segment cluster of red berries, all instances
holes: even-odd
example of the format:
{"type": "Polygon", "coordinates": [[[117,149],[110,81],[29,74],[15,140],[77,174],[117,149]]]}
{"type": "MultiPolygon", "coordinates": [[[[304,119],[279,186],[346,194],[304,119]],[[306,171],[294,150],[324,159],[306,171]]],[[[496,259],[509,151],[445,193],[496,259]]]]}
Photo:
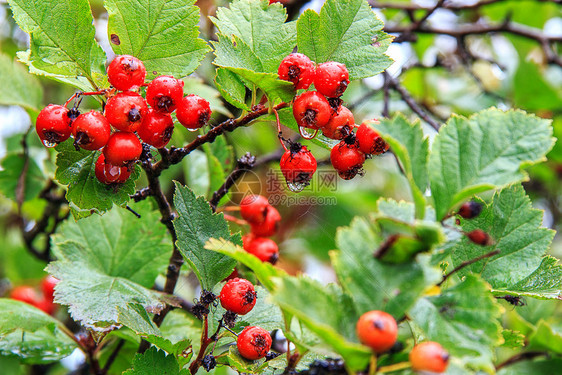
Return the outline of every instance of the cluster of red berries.
{"type": "Polygon", "coordinates": [[[42,293],[38,293],[36,289],[30,286],[25,285],[16,287],[10,292],[10,298],[27,303],[43,311],[48,314],[52,314],[56,311],[56,306],[53,302],[54,294],[54,288],[59,280],[51,276],[46,276],[41,282],[41,289],[42,293]]]}
{"type": "MultiPolygon", "coordinates": [[[[293,102],[293,113],[301,134],[304,138],[311,139],[320,131],[328,138],[341,141],[332,148],[330,158],[332,165],[341,178],[348,180],[361,173],[367,155],[378,155],[387,151],[389,146],[369,125],[369,121],[364,122],[360,126],[356,125],[352,112],[342,104],[341,98],[349,83],[349,76],[346,66],[342,63],[331,61],[317,65],[305,55],[300,53],[292,53],[283,59],[278,69],[280,79],[292,82],[296,89],[308,89],[313,83],[316,91],[307,91],[297,96],[293,102]],[[309,129],[314,132],[310,135],[305,129],[309,129]]],[[[315,158],[306,147],[297,143],[292,145],[282,157],[280,165],[283,174],[289,186],[297,190],[301,189],[308,184],[317,166],[315,158]]]]}
{"type": "Polygon", "coordinates": [[[251,232],[243,236],[243,246],[245,250],[254,255],[264,262],[275,264],[279,257],[279,250],[276,243],[268,237],[272,236],[276,233],[281,217],[277,209],[270,205],[266,197],[259,195],[248,195],[241,200],[240,205],[240,213],[243,219],[249,223],[251,228],[251,232]]]}
{"type": "Polygon", "coordinates": [[[174,127],[174,123],[171,113],[175,110],[178,121],[190,130],[197,130],[206,124],[212,114],[209,104],[205,99],[193,94],[184,97],[183,90],[184,82],[173,77],[165,75],[157,77],[148,84],[145,84],[146,70],[142,61],[130,55],[119,55],[107,67],[108,80],[114,89],[91,93],[82,93],[78,95],[104,94],[108,99],[104,109],[104,113],[94,110],[82,114],[75,108],[69,109],[65,106],[50,104],[41,111],[36,122],[36,130],[45,147],[53,147],[73,135],[75,149],[98,150],[104,148],[95,165],[95,174],[99,181],[106,184],[123,183],[129,178],[133,165],[139,158],[143,150],[141,141],[156,148],[161,148],[167,145],[171,138],[174,127]],[[141,89],[146,86],[145,100],[141,94],[141,89]]]}
{"type": "MultiPolygon", "coordinates": [[[[255,289],[252,283],[245,279],[236,278],[228,281],[223,287],[220,293],[219,298],[221,305],[230,312],[240,315],[244,315],[250,312],[255,305],[257,296],[255,289]]],[[[249,326],[244,328],[237,338],[237,347],[241,355],[245,358],[251,360],[256,360],[265,357],[271,348],[272,340],[269,332],[257,326],[249,326]]]]}
{"type": "MultiPolygon", "coordinates": [[[[382,311],[374,310],[365,313],[360,317],[356,325],[356,331],[360,341],[365,345],[371,348],[375,353],[380,354],[390,350],[396,342],[398,334],[398,330],[397,323],[391,315],[382,311]]],[[[435,373],[442,373],[446,371],[449,359],[449,354],[443,349],[441,345],[435,342],[424,342],[414,346],[409,355],[410,364],[415,371],[425,371],[435,373]]]]}

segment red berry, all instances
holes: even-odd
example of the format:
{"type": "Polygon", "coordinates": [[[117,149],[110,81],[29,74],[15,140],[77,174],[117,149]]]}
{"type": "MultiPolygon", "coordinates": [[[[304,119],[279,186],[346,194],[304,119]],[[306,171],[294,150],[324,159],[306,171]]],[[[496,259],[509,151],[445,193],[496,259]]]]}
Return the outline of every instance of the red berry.
{"type": "Polygon", "coordinates": [[[120,183],[124,183],[129,177],[131,173],[127,167],[121,167],[112,165],[105,162],[105,158],[102,152],[98,158],[95,164],[95,174],[98,180],[102,183],[107,184],[120,183]]]}
{"type": "Polygon", "coordinates": [[[166,76],[160,76],[154,79],[148,86],[146,92],[146,99],[149,105],[154,109],[161,112],[170,113],[174,111],[182,99],[184,82],[173,77],[165,75],[166,76]]]}
{"type": "Polygon", "coordinates": [[[121,55],[115,57],[109,65],[107,69],[108,79],[111,85],[117,89],[123,91],[131,89],[131,88],[141,86],[144,82],[146,74],[146,70],[142,61],[135,57],[128,55],[121,55]]]}
{"type": "Polygon", "coordinates": [[[71,124],[72,120],[69,114],[69,110],[65,107],[60,105],[50,104],[41,110],[36,121],[36,130],[43,144],[47,147],[53,147],[57,144],[64,141],[69,138],[72,130],[71,124]]]}
{"type": "Polygon", "coordinates": [[[356,325],[356,331],[361,343],[369,347],[377,353],[382,353],[387,351],[393,346],[397,339],[398,329],[395,319],[389,314],[382,311],[374,310],[365,313],[360,317],[356,325]]]}
{"type": "Polygon", "coordinates": [[[292,143],[290,150],[285,151],[280,160],[280,168],[282,173],[286,180],[287,184],[294,186],[298,189],[302,190],[304,187],[309,185],[311,179],[317,168],[317,163],[315,158],[311,152],[304,146],[299,143],[292,143]]]}
{"type": "Polygon", "coordinates": [[[149,109],[148,113],[143,119],[142,123],[137,132],[142,141],[157,148],[161,148],[167,145],[171,138],[174,128],[173,118],[169,114],[158,112],[152,109],[149,109]]]}
{"type": "Polygon", "coordinates": [[[284,58],[280,64],[278,70],[279,79],[292,82],[295,86],[296,89],[307,89],[311,84],[314,79],[315,73],[315,64],[306,55],[299,53],[292,53],[284,58]]]}
{"type": "Polygon", "coordinates": [[[110,136],[111,128],[107,119],[98,111],[93,110],[86,113],[79,115],[74,121],[72,125],[72,133],[75,139],[74,144],[76,148],[78,146],[87,150],[98,150],[106,145],[110,136]]]}
{"type": "Polygon", "coordinates": [[[178,104],[176,114],[178,121],[187,128],[193,130],[203,127],[209,120],[212,112],[208,101],[194,94],[190,94],[182,99],[178,104]]]}
{"type": "Polygon", "coordinates": [[[105,158],[105,162],[115,166],[124,166],[138,160],[142,152],[142,146],[136,135],[132,133],[121,132],[117,132],[112,134],[103,150],[103,154],[105,158]]]}
{"type": "Polygon", "coordinates": [[[470,241],[474,243],[482,246],[486,246],[490,245],[492,241],[487,233],[480,229],[476,229],[466,234],[470,241]]]}
{"type": "Polygon", "coordinates": [[[324,127],[329,122],[331,115],[331,108],[329,103],[324,96],[315,91],[308,91],[298,96],[293,103],[293,114],[298,125],[305,128],[318,129],[324,127]]]}
{"type": "Polygon", "coordinates": [[[269,332],[259,327],[253,326],[248,326],[238,335],[237,342],[237,347],[242,357],[243,357],[249,360],[256,360],[265,357],[270,349],[271,348],[272,340],[269,332]]]}
{"type": "Polygon", "coordinates": [[[134,92],[126,91],[118,94],[108,100],[105,109],[105,116],[111,125],[120,131],[129,132],[135,132],[139,127],[143,118],[147,113],[148,109],[146,102],[142,96],[134,92]]]}
{"type": "Polygon", "coordinates": [[[257,237],[253,234],[248,234],[243,237],[243,241],[244,249],[248,252],[254,255],[262,261],[264,262],[268,262],[272,264],[276,263],[279,257],[279,250],[277,244],[272,240],[268,238],[261,237],[257,237]]]}
{"type": "Polygon", "coordinates": [[[13,289],[10,294],[10,298],[27,303],[33,305],[41,298],[33,287],[27,286],[18,286],[13,289]]]}
{"type": "Polygon", "coordinates": [[[459,208],[458,213],[460,216],[466,219],[470,219],[474,218],[478,216],[482,210],[483,206],[479,203],[474,201],[469,201],[471,202],[466,202],[459,208]]]}
{"type": "Polygon", "coordinates": [[[326,126],[322,127],[322,131],[323,135],[331,139],[340,140],[344,138],[350,134],[355,124],[354,116],[350,110],[342,105],[341,104],[338,108],[336,113],[332,115],[331,119],[326,126]]]}
{"type": "Polygon", "coordinates": [[[330,98],[336,98],[341,96],[345,91],[349,83],[349,75],[346,66],[341,63],[330,61],[331,62],[326,62],[317,66],[316,73],[314,80],[314,86],[318,92],[330,98]]]}
{"type": "Polygon", "coordinates": [[[52,299],[49,299],[45,297],[43,297],[36,301],[33,305],[44,312],[50,315],[54,313],[56,309],[56,305],[52,302],[52,299]]]}
{"type": "Polygon", "coordinates": [[[449,359],[449,355],[438,342],[424,342],[414,346],[414,347],[409,354],[409,359],[414,371],[428,371],[434,373],[442,373],[446,371],[449,359]]]}
{"type": "Polygon", "coordinates": [[[356,175],[362,170],[362,167],[365,160],[365,155],[354,145],[349,145],[344,140],[333,147],[331,151],[330,158],[333,167],[338,173],[340,177],[346,180],[352,179],[356,175]]]}
{"type": "Polygon", "coordinates": [[[241,215],[245,220],[251,224],[260,224],[264,222],[266,218],[267,211],[270,206],[268,199],[266,197],[259,195],[249,195],[244,197],[240,203],[240,211],[241,215]]]}
{"type": "Polygon", "coordinates": [[[45,297],[51,301],[53,300],[54,293],[54,289],[59,280],[50,275],[46,277],[41,281],[41,288],[45,297]]]}
{"type": "Polygon", "coordinates": [[[221,306],[226,309],[240,315],[244,315],[251,311],[255,305],[257,296],[253,284],[245,279],[235,278],[228,281],[223,287],[219,296],[221,306]]]}
{"type": "Polygon", "coordinates": [[[385,152],[389,149],[389,146],[371,126],[369,126],[369,121],[365,121],[358,128],[356,136],[359,148],[363,153],[368,154],[372,154],[377,155],[381,154],[385,152]]]}
{"type": "Polygon", "coordinates": [[[265,220],[261,224],[251,223],[251,229],[252,233],[259,237],[268,237],[274,235],[277,230],[279,221],[282,219],[278,211],[273,207],[269,206],[266,212],[265,220]]]}

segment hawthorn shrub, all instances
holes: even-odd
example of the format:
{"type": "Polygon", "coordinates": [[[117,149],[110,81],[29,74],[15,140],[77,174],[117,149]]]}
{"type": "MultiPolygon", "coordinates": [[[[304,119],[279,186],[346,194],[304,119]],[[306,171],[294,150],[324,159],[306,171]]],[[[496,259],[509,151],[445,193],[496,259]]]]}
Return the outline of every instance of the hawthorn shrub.
{"type": "Polygon", "coordinates": [[[14,43],[0,58],[0,104],[23,107],[31,119],[29,130],[9,138],[0,176],[3,213],[2,283],[0,306],[0,366],[3,374],[39,373],[146,374],[230,373],[305,374],[346,373],[559,374],[562,350],[559,300],[562,294],[562,268],[550,251],[555,232],[543,225],[543,211],[535,208],[526,190],[532,192],[535,205],[547,208],[555,229],[559,218],[557,174],[561,155],[552,133],[560,126],[560,58],[556,52],[560,37],[539,29],[557,9],[553,1],[540,4],[542,11],[527,27],[519,24],[530,12],[494,1],[459,4],[438,0],[431,8],[416,4],[326,0],[319,9],[300,12],[300,1],[237,0],[230,2],[163,1],[9,0],[6,9],[29,39],[28,49],[17,52],[17,61],[9,57],[14,43]],[[391,70],[390,46],[407,45],[411,63],[397,62],[400,75],[391,70]],[[444,14],[455,15],[455,27],[437,24],[444,14]],[[506,57],[494,49],[501,45],[521,48],[506,57]],[[455,49],[431,54],[443,41],[454,43],[455,49]],[[514,72],[510,87],[501,87],[500,76],[514,72]],[[501,65],[520,53],[518,69],[501,65]],[[320,265],[329,271],[303,273],[320,265]]]}

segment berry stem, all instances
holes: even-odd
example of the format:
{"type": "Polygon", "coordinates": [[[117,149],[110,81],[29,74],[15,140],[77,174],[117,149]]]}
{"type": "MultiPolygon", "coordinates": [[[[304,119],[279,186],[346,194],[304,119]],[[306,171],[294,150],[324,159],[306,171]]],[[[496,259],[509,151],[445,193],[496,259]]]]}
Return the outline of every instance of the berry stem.
{"type": "Polygon", "coordinates": [[[410,362],[406,361],[402,362],[401,362],[386,366],[384,366],[380,367],[376,373],[387,373],[405,369],[410,368],[411,366],[410,362]]]}
{"type": "Polygon", "coordinates": [[[244,226],[249,224],[244,220],[239,219],[233,216],[227,214],[223,214],[225,219],[225,220],[230,221],[239,225],[244,226]]]}
{"type": "Polygon", "coordinates": [[[279,115],[277,110],[275,109],[273,109],[274,115],[275,113],[277,129],[278,133],[278,138],[281,145],[286,152],[288,150],[283,140],[281,126],[279,115]]]}
{"type": "Polygon", "coordinates": [[[440,286],[450,277],[450,276],[462,269],[472,264],[484,259],[491,257],[500,253],[500,252],[499,248],[495,250],[490,252],[482,255],[470,260],[465,261],[460,264],[447,274],[443,276],[443,279],[437,284],[435,285],[440,286]]]}

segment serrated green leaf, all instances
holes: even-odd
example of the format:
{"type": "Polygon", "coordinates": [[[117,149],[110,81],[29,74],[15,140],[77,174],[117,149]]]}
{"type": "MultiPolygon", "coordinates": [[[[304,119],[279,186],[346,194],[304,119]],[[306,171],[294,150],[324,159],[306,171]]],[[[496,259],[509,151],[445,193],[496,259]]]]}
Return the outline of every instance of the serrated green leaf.
{"type": "Polygon", "coordinates": [[[285,81],[279,80],[276,73],[265,73],[257,72],[247,69],[235,67],[225,67],[234,73],[243,78],[246,83],[250,88],[254,87],[262,90],[272,103],[277,102],[277,98],[285,102],[290,102],[293,98],[295,94],[294,87],[292,83],[285,81]]]}
{"type": "Polygon", "coordinates": [[[120,206],[125,206],[130,199],[129,196],[135,193],[135,181],[140,175],[139,167],[135,167],[134,171],[125,183],[117,185],[107,185],[100,182],[95,176],[95,163],[100,153],[99,151],[94,152],[81,149],[77,152],[69,140],[60,144],[55,148],[58,152],[56,161],[57,169],[55,175],[55,179],[64,185],[68,185],[68,189],[66,194],[66,198],[71,204],[76,219],[88,216],[96,212],[101,213],[108,211],[114,204],[120,206]]]}
{"type": "Polygon", "coordinates": [[[24,53],[18,55],[23,62],[30,66],[30,71],[35,74],[64,79],[69,83],[81,88],[87,86],[93,90],[103,81],[105,57],[104,52],[94,38],[95,32],[90,6],[87,0],[48,0],[40,1],[10,0],[9,2],[14,18],[23,31],[31,35],[30,49],[24,53]]]}
{"type": "Polygon", "coordinates": [[[359,316],[354,308],[350,297],[343,293],[340,287],[334,284],[330,284],[325,286],[307,277],[294,277],[287,276],[276,279],[276,287],[272,294],[273,301],[280,305],[282,309],[297,317],[304,325],[318,336],[335,351],[342,356],[346,363],[346,367],[352,370],[360,370],[365,368],[371,355],[371,350],[357,343],[355,325],[359,316]]]}
{"type": "Polygon", "coordinates": [[[522,334],[518,331],[513,331],[508,329],[504,329],[502,332],[502,337],[503,335],[504,343],[500,346],[514,349],[519,348],[525,346],[525,335],[522,334]]]}
{"type": "Polygon", "coordinates": [[[37,197],[39,193],[44,187],[46,179],[41,170],[34,159],[30,157],[26,158],[21,154],[10,154],[1,161],[2,170],[0,172],[0,192],[10,199],[17,200],[18,188],[23,190],[23,200],[28,201],[37,197]],[[25,175],[24,179],[21,178],[25,175]]]}
{"type": "Polygon", "coordinates": [[[464,236],[453,249],[451,255],[454,267],[466,261],[495,250],[500,250],[499,254],[470,265],[460,270],[458,275],[462,276],[472,273],[477,273],[492,286],[493,292],[497,295],[505,294],[524,295],[543,298],[559,298],[562,285],[562,267],[555,265],[556,260],[552,258],[543,258],[554,236],[554,231],[541,227],[543,214],[541,210],[532,208],[531,202],[521,185],[515,185],[497,192],[494,196],[490,205],[480,202],[484,207],[480,215],[476,218],[469,220],[462,220],[461,224],[466,233],[478,228],[488,233],[494,242],[491,246],[482,247],[473,243],[464,236]]]}
{"type": "MultiPolygon", "coordinates": [[[[269,5],[268,1],[237,0],[232,2],[228,8],[222,7],[217,10],[216,17],[210,17],[222,36],[236,40],[236,43],[245,45],[251,54],[251,65],[239,67],[266,73],[277,73],[278,66],[282,59],[291,53],[296,44],[296,25],[293,21],[286,23],[287,15],[286,9],[280,4],[269,5]]],[[[219,37],[219,45],[224,43],[225,49],[216,52],[215,64],[222,66],[237,66],[223,55],[227,50],[236,54],[240,58],[245,58],[231,41],[223,40],[219,37]]]]}
{"type": "Polygon", "coordinates": [[[219,67],[216,71],[215,80],[215,85],[225,100],[234,106],[243,110],[250,110],[249,106],[245,104],[246,89],[244,84],[237,75],[226,68],[219,67]]]}
{"type": "Polygon", "coordinates": [[[349,72],[349,78],[352,80],[374,76],[389,67],[392,61],[385,53],[393,38],[382,31],[384,24],[377,17],[367,2],[363,0],[351,0],[343,2],[336,0],[326,0],[319,14],[310,9],[305,11],[299,18],[297,25],[297,41],[299,52],[305,54],[317,63],[322,63],[328,61],[336,61],[345,64],[349,72]]]}
{"type": "Polygon", "coordinates": [[[261,373],[262,365],[265,365],[264,360],[257,360],[255,361],[246,359],[242,357],[238,350],[236,346],[230,346],[229,350],[226,358],[230,366],[240,373],[251,373],[249,374],[261,373]]]}
{"type": "Polygon", "coordinates": [[[424,193],[428,186],[428,171],[427,167],[429,154],[429,147],[428,138],[424,136],[419,120],[411,125],[404,116],[397,116],[392,119],[382,119],[380,123],[374,122],[368,122],[389,144],[393,153],[398,158],[409,184],[413,199],[416,206],[416,215],[419,219],[424,217],[426,204],[424,193]]]}
{"type": "Polygon", "coordinates": [[[140,219],[124,209],[116,207],[102,217],[94,216],[78,221],[66,221],[53,237],[53,254],[57,260],[48,265],[48,271],[59,280],[55,292],[55,302],[69,306],[69,311],[73,318],[86,326],[103,331],[118,323],[118,308],[126,309],[130,303],[138,303],[149,311],[156,312],[163,308],[167,299],[160,293],[150,290],[157,275],[164,270],[172,247],[166,235],[166,229],[159,221],[159,213],[152,210],[149,202],[136,203],[134,209],[141,215],[140,219]]]}
{"type": "Polygon", "coordinates": [[[528,341],[528,346],[530,350],[544,350],[555,353],[559,355],[562,354],[562,333],[556,330],[549,324],[542,319],[538,324],[534,332],[529,336],[528,341]]]}
{"type": "Polygon", "coordinates": [[[40,108],[43,94],[42,87],[39,82],[35,77],[28,73],[27,69],[22,65],[6,55],[0,53],[0,87],[9,88],[9,90],[0,90],[0,105],[18,105],[28,109],[38,110],[40,108]]]}
{"type": "Polygon", "coordinates": [[[262,285],[271,292],[275,287],[271,278],[285,275],[287,274],[283,271],[266,262],[262,262],[260,259],[244,250],[241,246],[225,240],[223,239],[211,238],[205,245],[206,249],[211,250],[230,257],[243,264],[252,270],[262,285]]]}
{"type": "Polygon", "coordinates": [[[340,228],[337,233],[336,242],[339,251],[331,253],[332,263],[341,284],[351,297],[360,313],[376,309],[387,311],[398,319],[412,306],[425,289],[439,281],[441,276],[439,271],[428,267],[428,258],[419,258],[417,262],[412,261],[401,264],[387,264],[374,258],[374,253],[382,241],[379,234],[368,221],[362,218],[355,218],[350,227],[340,228]]]}
{"type": "Polygon", "coordinates": [[[526,166],[544,160],[545,155],[553,145],[552,128],[549,121],[518,111],[504,112],[494,108],[477,113],[469,118],[454,116],[442,127],[433,144],[429,160],[429,174],[431,189],[438,219],[442,219],[454,206],[480,192],[505,186],[525,179],[527,175],[521,169],[526,166]]]}
{"type": "Polygon", "coordinates": [[[494,349],[503,342],[502,329],[499,320],[503,310],[489,292],[489,286],[475,275],[469,275],[460,283],[451,288],[442,291],[440,295],[419,299],[415,305],[409,310],[408,315],[420,328],[427,339],[438,342],[456,358],[473,369],[478,369],[493,373],[494,349]]]}
{"type": "Polygon", "coordinates": [[[236,263],[233,258],[205,249],[205,243],[212,238],[225,238],[241,245],[241,239],[239,234],[231,235],[227,224],[222,213],[220,214],[213,213],[209,204],[203,197],[198,197],[188,188],[176,183],[176,191],[174,197],[174,204],[179,215],[174,221],[174,227],[178,237],[177,244],[178,248],[197,276],[203,288],[209,290],[231,273],[236,263]]]}
{"type": "Polygon", "coordinates": [[[149,1],[105,0],[104,3],[109,15],[108,32],[113,49],[116,54],[127,54],[135,56],[142,60],[145,66],[149,77],[166,74],[181,77],[191,74],[199,65],[201,61],[210,49],[206,42],[198,37],[199,8],[194,5],[195,0],[155,0],[149,1]]]}
{"type": "Polygon", "coordinates": [[[78,345],[67,335],[60,330],[64,328],[63,323],[40,310],[26,303],[10,299],[0,298],[0,356],[16,356],[22,359],[27,363],[46,363],[56,361],[70,354],[78,345]]]}
{"type": "Polygon", "coordinates": [[[142,354],[136,354],[133,360],[133,367],[122,374],[127,375],[152,375],[156,374],[163,375],[186,375],[189,373],[187,369],[180,370],[180,366],[172,354],[167,356],[165,352],[152,347],[142,354]]]}

